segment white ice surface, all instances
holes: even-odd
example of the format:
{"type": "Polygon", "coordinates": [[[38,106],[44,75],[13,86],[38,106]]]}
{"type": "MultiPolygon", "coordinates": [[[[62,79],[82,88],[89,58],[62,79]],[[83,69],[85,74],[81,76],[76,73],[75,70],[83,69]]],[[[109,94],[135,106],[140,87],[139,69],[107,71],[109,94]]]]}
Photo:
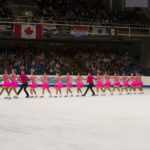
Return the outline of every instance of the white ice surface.
{"type": "Polygon", "coordinates": [[[119,96],[119,95],[100,97],[93,97],[89,96],[85,97],[61,98],[53,99],[55,98],[33,99],[25,99],[23,94],[18,100],[5,100],[0,97],[0,150],[150,150],[150,90],[146,89],[144,95],[125,95],[119,96]]]}

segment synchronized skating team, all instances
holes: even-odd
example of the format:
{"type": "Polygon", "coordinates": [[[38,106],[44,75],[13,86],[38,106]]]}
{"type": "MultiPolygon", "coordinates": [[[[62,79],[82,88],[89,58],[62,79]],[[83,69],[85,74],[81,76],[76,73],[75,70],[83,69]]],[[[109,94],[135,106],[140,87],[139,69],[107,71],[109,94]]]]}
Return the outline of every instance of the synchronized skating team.
{"type": "Polygon", "coordinates": [[[12,69],[12,73],[9,75],[7,70],[5,70],[5,72],[3,76],[2,77],[2,87],[0,92],[0,96],[2,95],[5,90],[8,96],[4,98],[6,98],[11,99],[11,92],[14,91],[15,93],[14,98],[18,98],[19,95],[23,89],[26,94],[26,98],[31,97],[36,97],[41,96],[39,97],[43,98],[46,90],[49,93],[50,97],[62,97],[62,88],[66,88],[66,93],[65,97],[72,96],[73,96],[72,88],[73,86],[73,81],[77,83],[76,84],[75,86],[77,90],[76,91],[76,95],[74,96],[85,96],[90,88],[91,92],[92,90],[92,95],[95,96],[102,95],[106,95],[106,91],[109,91],[112,96],[116,89],[121,96],[125,90],[125,94],[137,93],[142,94],[143,92],[143,84],[141,76],[139,73],[133,74],[132,72],[130,76],[126,76],[124,73],[120,78],[116,72],[113,77],[110,77],[106,72],[103,76],[99,73],[98,72],[96,76],[93,76],[90,72],[86,78],[78,74],[75,80],[68,72],[65,77],[60,75],[58,72],[55,77],[49,77],[46,72],[45,72],[43,76],[39,78],[34,73],[34,71],[31,71],[31,75],[28,77],[23,70],[20,75],[15,74],[15,69],[12,69]],[[54,87],[57,93],[53,94],[50,89],[52,88],[50,85],[49,81],[54,79],[57,81],[54,87]],[[37,83],[39,80],[43,82],[40,86],[42,90],[41,94],[35,90],[38,88],[38,83],[37,83]],[[83,93],[84,82],[82,81],[86,80],[87,84],[87,88],[85,92],[83,93]],[[22,83],[19,90],[17,90],[19,86],[18,81],[22,83]],[[30,89],[30,95],[27,90],[28,86],[30,89]],[[96,93],[94,92],[93,87],[96,88],[96,93]],[[66,82],[65,86],[63,83],[64,79],[66,82]],[[30,85],[27,83],[31,82],[31,84],[30,85]]]}

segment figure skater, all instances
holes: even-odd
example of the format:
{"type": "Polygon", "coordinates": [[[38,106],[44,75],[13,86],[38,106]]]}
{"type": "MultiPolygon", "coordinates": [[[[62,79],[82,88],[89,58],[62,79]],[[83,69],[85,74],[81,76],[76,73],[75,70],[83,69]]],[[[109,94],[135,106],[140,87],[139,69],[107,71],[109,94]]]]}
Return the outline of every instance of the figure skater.
{"type": "Polygon", "coordinates": [[[114,81],[113,90],[114,93],[115,89],[117,89],[121,95],[120,90],[120,81],[119,77],[117,73],[115,73],[113,79],[114,81]]]}
{"type": "Polygon", "coordinates": [[[105,72],[104,77],[105,81],[104,86],[105,87],[104,91],[105,93],[107,89],[110,93],[110,95],[114,95],[113,94],[110,88],[111,88],[110,76],[106,73],[108,72],[105,72]]]}
{"type": "Polygon", "coordinates": [[[91,91],[92,93],[92,96],[95,96],[95,93],[93,89],[94,85],[94,81],[96,78],[95,77],[90,74],[92,73],[88,73],[88,75],[87,79],[86,79],[88,84],[87,88],[85,92],[82,96],[85,96],[90,88],[91,91]]]}
{"type": "Polygon", "coordinates": [[[77,83],[76,85],[77,91],[77,98],[81,92],[82,95],[83,82],[83,78],[80,74],[79,72],[78,75],[76,79],[77,83]]]}
{"type": "Polygon", "coordinates": [[[66,96],[64,97],[68,97],[69,92],[70,93],[72,98],[73,94],[71,89],[73,86],[72,82],[72,78],[68,72],[67,75],[65,79],[66,79],[66,96]]]}
{"type": "Polygon", "coordinates": [[[128,90],[129,85],[128,80],[129,80],[125,74],[124,72],[122,75],[121,81],[122,79],[122,87],[121,91],[122,93],[125,89],[127,95],[128,93],[129,95],[128,90]]]}
{"type": "Polygon", "coordinates": [[[130,93],[133,89],[135,95],[136,93],[136,75],[135,77],[133,73],[131,73],[130,80],[131,81],[130,88],[130,93]]]}
{"type": "Polygon", "coordinates": [[[29,79],[30,79],[31,83],[30,88],[31,97],[32,99],[34,94],[36,99],[38,96],[35,90],[37,87],[38,89],[38,85],[36,81],[37,79],[38,78],[34,75],[34,71],[31,71],[31,75],[29,79]]]}
{"type": "Polygon", "coordinates": [[[11,83],[10,84],[9,97],[13,89],[13,91],[14,91],[16,95],[15,94],[14,98],[19,98],[17,97],[18,91],[17,93],[18,81],[17,82],[18,78],[15,72],[15,69],[12,69],[12,74],[10,75],[11,83]]]}
{"type": "Polygon", "coordinates": [[[12,99],[11,98],[9,95],[10,79],[10,75],[9,77],[8,72],[7,70],[4,71],[4,75],[2,77],[3,80],[2,89],[0,93],[1,96],[5,90],[7,93],[7,97],[4,98],[12,99]]]}
{"type": "Polygon", "coordinates": [[[97,72],[96,80],[97,84],[96,82],[97,95],[99,94],[99,90],[101,90],[104,95],[103,84],[103,77],[98,73],[97,72]]]}
{"type": "Polygon", "coordinates": [[[143,83],[142,78],[140,74],[141,73],[136,73],[136,87],[139,89],[140,93],[138,94],[143,94],[144,93],[143,88],[143,83]]]}
{"type": "Polygon", "coordinates": [[[20,74],[19,78],[22,84],[17,94],[18,96],[20,94],[23,89],[24,89],[24,91],[26,94],[26,98],[29,98],[29,94],[27,90],[29,78],[27,76],[24,71],[21,71],[21,76],[20,74]]]}
{"type": "Polygon", "coordinates": [[[56,79],[57,83],[55,84],[56,94],[55,99],[58,95],[59,94],[61,95],[58,97],[62,97],[62,91],[61,90],[63,87],[62,79],[63,79],[59,73],[56,74],[56,79]]]}
{"type": "Polygon", "coordinates": [[[52,94],[50,90],[50,85],[48,81],[49,80],[48,76],[46,72],[44,72],[44,74],[42,78],[43,82],[41,86],[42,90],[42,94],[41,98],[45,97],[44,96],[45,90],[47,90],[50,95],[51,98],[52,96],[52,94]]]}

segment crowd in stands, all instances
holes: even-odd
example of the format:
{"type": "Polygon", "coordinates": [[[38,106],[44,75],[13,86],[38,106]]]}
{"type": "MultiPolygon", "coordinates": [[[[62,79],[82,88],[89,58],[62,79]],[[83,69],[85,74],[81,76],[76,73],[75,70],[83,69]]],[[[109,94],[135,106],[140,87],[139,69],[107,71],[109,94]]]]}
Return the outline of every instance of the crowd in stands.
{"type": "Polygon", "coordinates": [[[112,75],[116,72],[117,73],[121,75],[123,72],[127,75],[130,75],[132,71],[133,72],[141,72],[142,74],[142,69],[139,64],[137,65],[134,60],[129,57],[128,53],[123,54],[125,55],[118,54],[114,52],[108,51],[110,52],[100,51],[102,52],[96,51],[93,53],[94,52],[90,53],[91,52],[86,53],[81,52],[77,54],[76,53],[75,59],[77,64],[78,63],[82,68],[84,70],[87,72],[90,71],[91,68],[92,72],[96,72],[95,73],[99,71],[100,72],[105,73],[105,71],[112,75]]]}
{"type": "Polygon", "coordinates": [[[33,69],[34,69],[36,73],[40,75],[44,73],[44,71],[47,71],[49,75],[54,75],[58,72],[64,75],[67,73],[76,74],[79,72],[82,74],[86,75],[89,71],[95,73],[99,71],[103,73],[106,71],[111,75],[112,75],[116,72],[120,74],[121,75],[124,71],[129,76],[131,72],[135,72],[137,71],[143,73],[142,68],[138,65],[129,57],[128,52],[123,55],[110,51],[109,52],[96,50],[82,51],[82,47],[80,50],[74,51],[73,52],[71,48],[67,48],[64,50],[55,50],[57,49],[44,50],[33,48],[14,48],[12,49],[1,49],[0,52],[0,74],[3,74],[5,69],[9,70],[10,72],[12,68],[15,68],[18,74],[22,71],[20,70],[25,70],[29,75],[32,68],[33,69]]]}
{"type": "MultiPolygon", "coordinates": [[[[124,11],[118,12],[114,10],[113,11],[109,9],[104,5],[102,0],[96,0],[91,3],[86,2],[88,1],[80,0],[70,0],[72,1],[66,0],[31,0],[34,1],[39,8],[38,11],[32,16],[34,17],[30,17],[28,21],[31,19],[31,21],[36,22],[44,22],[45,19],[46,21],[51,23],[55,22],[59,22],[70,21],[78,23],[84,22],[95,23],[117,23],[136,24],[141,24],[145,23],[143,19],[139,14],[134,11],[124,11]]],[[[12,12],[9,8],[5,7],[7,6],[6,0],[0,0],[0,18],[4,18],[15,19],[22,16],[13,16],[12,12]]]]}
{"type": "Polygon", "coordinates": [[[5,6],[6,0],[0,0],[0,18],[11,18],[12,17],[12,13],[10,9],[6,7],[5,6]]]}
{"type": "Polygon", "coordinates": [[[106,8],[102,1],[98,0],[94,2],[96,3],[90,4],[86,3],[86,1],[76,0],[69,1],[65,0],[57,0],[59,1],[51,0],[36,0],[39,7],[41,11],[40,12],[40,17],[46,17],[48,18],[50,22],[61,21],[70,21],[77,22],[104,23],[129,23],[134,24],[139,23],[143,23],[143,18],[141,17],[134,11],[129,12],[127,11],[116,12],[106,8]]]}
{"type": "Polygon", "coordinates": [[[11,69],[11,68],[15,68],[16,69],[18,74],[22,71],[20,70],[24,70],[29,74],[31,69],[34,69],[37,74],[43,74],[44,71],[47,71],[52,75],[56,74],[56,72],[60,72],[65,73],[68,71],[70,71],[70,65],[66,63],[65,62],[65,57],[60,55],[61,54],[57,55],[56,53],[42,50],[43,51],[36,49],[36,50],[33,48],[17,48],[13,49],[2,49],[0,53],[1,53],[0,58],[0,74],[2,74],[6,68],[9,72],[11,69]]]}
{"type": "Polygon", "coordinates": [[[65,21],[63,20],[70,21],[88,22],[100,21],[105,22],[109,22],[112,20],[106,11],[105,7],[100,4],[94,7],[87,6],[85,2],[86,1],[80,1],[76,0],[69,2],[61,0],[56,1],[52,0],[37,0],[37,4],[38,4],[41,11],[41,15],[42,17],[46,17],[50,18],[51,21],[56,21],[54,20],[61,21],[65,21]]]}

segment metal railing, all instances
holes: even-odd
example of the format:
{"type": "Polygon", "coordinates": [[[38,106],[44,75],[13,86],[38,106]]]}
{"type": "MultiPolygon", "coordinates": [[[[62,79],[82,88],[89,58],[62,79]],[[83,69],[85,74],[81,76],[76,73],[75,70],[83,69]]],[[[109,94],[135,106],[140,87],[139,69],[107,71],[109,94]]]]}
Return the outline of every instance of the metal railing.
{"type": "Polygon", "coordinates": [[[68,21],[64,20],[64,21],[53,20],[49,17],[40,17],[38,18],[34,17],[18,16],[16,19],[15,17],[9,18],[0,18],[0,22],[15,22],[30,23],[46,23],[61,24],[70,24],[75,25],[73,24],[80,25],[89,25],[104,26],[122,27],[137,27],[146,28],[150,28],[150,24],[145,24],[137,23],[139,24],[135,23],[134,24],[115,22],[117,23],[113,22],[115,23],[98,22],[94,22],[90,21],[92,22],[75,21],[68,21]]]}
{"type": "Polygon", "coordinates": [[[135,37],[150,37],[150,26],[134,26],[128,25],[122,24],[124,25],[118,24],[90,24],[86,23],[80,24],[73,24],[73,22],[66,22],[48,23],[38,22],[40,23],[34,22],[16,21],[11,20],[5,21],[3,20],[2,22],[0,19],[0,38],[15,38],[14,35],[14,25],[17,24],[28,24],[37,25],[37,24],[42,26],[47,25],[52,25],[56,26],[57,34],[53,34],[53,32],[47,32],[46,37],[45,35],[44,37],[43,35],[43,39],[48,39],[49,37],[47,35],[51,35],[50,37],[55,36],[64,35],[70,35],[71,31],[73,27],[85,27],[89,29],[88,34],[90,36],[116,36],[135,37]],[[101,34],[103,33],[94,32],[94,30],[95,28],[103,30],[105,30],[105,33],[101,34]],[[107,31],[113,29],[115,29],[115,34],[112,35],[110,32],[110,35],[107,31]]]}

